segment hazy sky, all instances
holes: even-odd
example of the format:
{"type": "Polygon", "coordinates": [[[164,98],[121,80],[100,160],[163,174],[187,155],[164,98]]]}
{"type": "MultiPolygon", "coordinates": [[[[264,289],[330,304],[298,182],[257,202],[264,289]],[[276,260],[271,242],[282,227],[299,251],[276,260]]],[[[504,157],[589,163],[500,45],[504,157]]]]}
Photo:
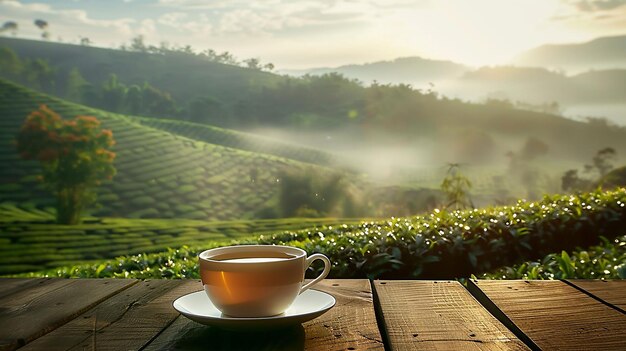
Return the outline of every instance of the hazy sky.
{"type": "Polygon", "coordinates": [[[97,46],[116,47],[139,34],[144,35],[148,43],[157,45],[164,40],[171,44],[190,45],[199,50],[210,48],[220,51],[228,50],[239,58],[258,57],[264,62],[273,62],[279,69],[314,67],[368,62],[410,56],[452,60],[473,65],[504,63],[523,50],[546,43],[577,42],[607,35],[626,34],[626,0],[256,0],[108,0],[26,1],[0,0],[0,22],[16,21],[20,27],[18,37],[39,38],[41,32],[32,24],[36,18],[48,21],[52,40],[78,42],[79,36],[86,36],[97,46]]]}

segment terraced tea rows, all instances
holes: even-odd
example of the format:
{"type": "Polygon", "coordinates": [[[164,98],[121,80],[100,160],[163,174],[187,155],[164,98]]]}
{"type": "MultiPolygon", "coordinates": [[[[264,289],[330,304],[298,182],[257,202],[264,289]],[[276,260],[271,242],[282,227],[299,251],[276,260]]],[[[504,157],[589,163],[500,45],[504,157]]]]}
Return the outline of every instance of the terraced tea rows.
{"type": "Polygon", "coordinates": [[[278,156],[300,161],[314,164],[327,165],[339,164],[341,162],[333,155],[323,151],[288,144],[278,141],[260,136],[221,128],[208,125],[181,121],[151,118],[145,118],[137,117],[133,120],[145,125],[196,140],[218,145],[278,156]]]}
{"type": "Polygon", "coordinates": [[[85,261],[101,259],[131,254],[157,252],[186,245],[201,246],[208,243],[223,242],[265,233],[271,233],[317,227],[334,226],[345,223],[355,223],[359,220],[347,219],[317,219],[295,218],[271,220],[237,221],[216,221],[212,222],[186,219],[121,219],[117,218],[87,219],[84,224],[71,226],[52,224],[52,215],[36,210],[24,210],[11,206],[5,205],[0,207],[0,274],[8,274],[40,270],[63,265],[70,265],[85,261]]]}
{"type": "MultiPolygon", "coordinates": [[[[41,104],[46,104],[64,117],[73,117],[80,114],[94,115],[101,120],[105,128],[112,129],[117,143],[114,151],[118,154],[115,163],[118,173],[112,182],[104,184],[99,190],[99,201],[103,206],[92,214],[100,216],[143,218],[190,218],[208,220],[220,220],[253,218],[256,211],[277,195],[280,172],[286,168],[297,169],[303,167],[304,163],[274,156],[250,152],[194,140],[140,124],[130,117],[105,112],[46,96],[5,81],[0,81],[0,164],[7,165],[0,168],[0,201],[30,206],[48,210],[54,206],[54,200],[35,179],[40,167],[36,162],[20,160],[12,143],[25,117],[41,104]]],[[[285,153],[298,154],[299,149],[285,153]]]]}

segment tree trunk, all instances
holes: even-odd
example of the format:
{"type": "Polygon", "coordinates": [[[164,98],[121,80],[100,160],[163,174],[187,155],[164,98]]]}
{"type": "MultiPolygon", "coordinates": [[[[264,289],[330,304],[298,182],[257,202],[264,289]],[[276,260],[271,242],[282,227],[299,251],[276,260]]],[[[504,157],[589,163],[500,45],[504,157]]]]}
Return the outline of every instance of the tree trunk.
{"type": "Polygon", "coordinates": [[[72,187],[59,189],[57,196],[57,224],[67,224],[72,225],[80,223],[82,209],[84,200],[83,196],[84,190],[80,187],[72,187]]]}

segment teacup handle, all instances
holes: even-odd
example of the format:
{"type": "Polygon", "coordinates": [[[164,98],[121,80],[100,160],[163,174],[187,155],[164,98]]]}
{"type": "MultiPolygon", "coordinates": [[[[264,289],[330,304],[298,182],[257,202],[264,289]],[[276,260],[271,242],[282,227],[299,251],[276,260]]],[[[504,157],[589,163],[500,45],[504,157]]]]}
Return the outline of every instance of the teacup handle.
{"type": "Polygon", "coordinates": [[[324,269],[322,273],[316,278],[312,281],[303,286],[300,291],[300,295],[302,293],[325,278],[329,274],[331,266],[330,260],[326,256],[322,254],[317,253],[310,256],[306,259],[306,265],[305,272],[309,267],[313,261],[318,260],[322,260],[324,263],[324,269]]]}

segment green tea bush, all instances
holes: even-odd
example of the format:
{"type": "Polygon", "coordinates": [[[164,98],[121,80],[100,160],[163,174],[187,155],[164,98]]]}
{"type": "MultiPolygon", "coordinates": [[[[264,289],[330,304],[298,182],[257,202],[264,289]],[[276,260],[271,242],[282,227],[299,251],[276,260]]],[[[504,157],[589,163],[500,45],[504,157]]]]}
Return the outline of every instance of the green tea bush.
{"type": "Polygon", "coordinates": [[[155,204],[155,200],[152,197],[145,195],[134,198],[133,197],[130,201],[132,204],[138,207],[144,207],[151,206],[155,204]]]}
{"type": "Polygon", "coordinates": [[[503,267],[491,273],[482,275],[481,278],[492,279],[626,279],[626,236],[621,236],[611,241],[602,237],[602,244],[585,249],[578,249],[569,253],[564,251],[547,255],[542,260],[529,261],[510,267],[503,267]]]}
{"type": "Polygon", "coordinates": [[[288,231],[272,235],[263,235],[255,239],[213,243],[204,247],[186,248],[156,254],[122,257],[99,264],[68,267],[37,274],[54,276],[102,277],[106,276],[152,278],[198,278],[196,255],[203,249],[230,244],[277,244],[301,247],[310,253],[319,252],[326,254],[332,261],[331,277],[434,278],[443,279],[463,277],[492,271],[500,267],[540,258],[551,253],[599,244],[600,235],[612,240],[626,229],[626,189],[622,188],[614,191],[570,195],[548,196],[537,202],[520,201],[514,206],[447,212],[436,210],[429,215],[410,218],[394,218],[384,221],[366,222],[356,225],[329,226],[320,230],[288,231]]]}

